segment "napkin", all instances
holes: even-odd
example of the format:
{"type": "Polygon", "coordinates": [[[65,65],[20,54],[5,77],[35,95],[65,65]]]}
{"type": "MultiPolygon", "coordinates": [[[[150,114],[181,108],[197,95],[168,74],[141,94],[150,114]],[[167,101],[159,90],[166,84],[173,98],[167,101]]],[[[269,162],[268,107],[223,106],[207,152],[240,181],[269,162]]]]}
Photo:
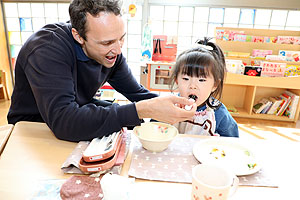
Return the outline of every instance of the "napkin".
{"type": "MultiPolygon", "coordinates": [[[[88,146],[90,142],[88,141],[80,141],[75,148],[62,165],[61,169],[64,173],[75,174],[87,174],[83,172],[82,172],[79,167],[79,163],[82,157],[82,155],[84,151],[88,146]]],[[[107,170],[106,170],[96,173],[100,175],[107,172],[111,172],[113,173],[120,174],[121,170],[121,165],[123,164],[129,149],[130,141],[130,135],[126,130],[123,134],[122,139],[122,143],[120,148],[121,148],[117,158],[116,162],[112,168],[107,170]]]]}
{"type": "Polygon", "coordinates": [[[127,178],[116,174],[106,173],[102,178],[100,184],[101,182],[101,185],[104,197],[104,200],[129,200],[132,198],[130,198],[134,185],[134,179],[132,178],[127,178]]]}
{"type": "Polygon", "coordinates": [[[54,199],[58,200],[61,199],[60,196],[60,190],[65,181],[64,179],[47,179],[43,180],[39,180],[35,182],[35,181],[31,183],[32,185],[30,186],[34,189],[33,190],[31,197],[28,199],[35,200],[45,200],[54,199]]]}

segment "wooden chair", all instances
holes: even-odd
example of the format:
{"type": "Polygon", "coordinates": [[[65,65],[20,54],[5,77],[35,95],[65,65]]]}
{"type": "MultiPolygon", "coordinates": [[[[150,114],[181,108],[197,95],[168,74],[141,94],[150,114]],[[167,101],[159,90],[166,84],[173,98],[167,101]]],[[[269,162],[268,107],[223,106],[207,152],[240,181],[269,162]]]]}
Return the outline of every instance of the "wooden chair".
{"type": "MultiPolygon", "coordinates": [[[[6,75],[5,71],[0,69],[0,89],[4,91],[2,92],[5,93],[8,100],[10,100],[10,95],[9,97],[8,89],[6,81],[6,75]]],[[[5,99],[5,94],[4,97],[5,99]]]]}

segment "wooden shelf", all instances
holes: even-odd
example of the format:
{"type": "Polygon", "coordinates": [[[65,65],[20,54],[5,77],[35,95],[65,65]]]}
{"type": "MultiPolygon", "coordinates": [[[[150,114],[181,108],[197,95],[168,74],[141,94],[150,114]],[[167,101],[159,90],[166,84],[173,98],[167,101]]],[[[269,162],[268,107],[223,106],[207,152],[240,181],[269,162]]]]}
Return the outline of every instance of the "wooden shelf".
{"type": "Polygon", "coordinates": [[[300,65],[300,62],[293,62],[277,60],[276,61],[272,60],[267,60],[263,58],[248,58],[238,57],[234,57],[230,56],[232,57],[226,57],[226,59],[239,60],[241,60],[245,62],[258,61],[274,62],[279,63],[286,63],[288,65],[300,65]]]}
{"type": "Polygon", "coordinates": [[[242,107],[238,107],[236,108],[238,111],[238,113],[231,113],[232,116],[243,117],[247,117],[249,115],[247,111],[243,108],[242,107]]]}
{"type": "Polygon", "coordinates": [[[154,77],[159,78],[170,78],[170,76],[157,75],[154,77]]]}
{"type": "Polygon", "coordinates": [[[280,116],[264,114],[257,114],[253,113],[249,114],[244,108],[236,108],[238,111],[238,113],[232,113],[230,114],[234,117],[247,118],[267,120],[275,120],[289,122],[293,122],[294,120],[295,119],[291,119],[285,116],[280,116]]]}
{"type": "Polygon", "coordinates": [[[252,54],[253,49],[259,49],[268,50],[272,50],[274,55],[278,55],[280,49],[281,50],[287,50],[300,51],[300,45],[285,44],[269,43],[246,42],[234,41],[228,41],[220,40],[216,40],[217,42],[224,51],[228,51],[249,53],[252,54]]]}
{"type": "Polygon", "coordinates": [[[300,77],[265,77],[249,76],[237,74],[230,73],[228,72],[225,80],[225,84],[238,85],[249,85],[254,86],[271,87],[278,88],[295,89],[299,89],[300,85],[300,77]]]}
{"type": "MultiPolygon", "coordinates": [[[[234,106],[238,111],[238,113],[232,113],[232,116],[243,118],[250,118],[281,121],[288,122],[295,122],[299,119],[300,106],[300,102],[298,103],[295,118],[291,119],[285,116],[280,116],[264,114],[255,114],[252,110],[253,106],[263,97],[278,96],[286,90],[288,90],[300,96],[300,77],[256,77],[237,74],[227,73],[224,85],[223,95],[221,101],[228,106],[234,106]]],[[[278,54],[278,50],[283,50],[300,51],[300,45],[285,44],[267,43],[244,42],[216,40],[217,44],[221,47],[223,51],[228,51],[250,53],[255,49],[273,50],[273,54],[278,54]]],[[[271,37],[280,36],[300,36],[300,31],[273,30],[255,29],[233,28],[218,27],[215,29],[244,31],[244,34],[256,36],[267,36],[271,37]]],[[[255,60],[265,60],[263,59],[255,58],[227,57],[227,59],[236,59],[246,61],[244,62],[255,60]]],[[[286,63],[289,65],[300,65],[300,62],[290,62],[280,61],[286,63]]],[[[277,60],[272,62],[278,62],[277,60]]]]}

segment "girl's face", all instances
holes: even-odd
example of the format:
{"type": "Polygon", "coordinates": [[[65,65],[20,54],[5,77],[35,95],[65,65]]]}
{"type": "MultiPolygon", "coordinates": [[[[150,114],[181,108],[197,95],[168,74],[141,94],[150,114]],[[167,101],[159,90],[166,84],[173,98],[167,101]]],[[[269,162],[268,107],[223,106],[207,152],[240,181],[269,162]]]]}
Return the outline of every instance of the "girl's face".
{"type": "Polygon", "coordinates": [[[205,78],[203,77],[193,77],[180,73],[176,81],[180,95],[180,96],[184,97],[189,98],[190,95],[196,95],[197,97],[196,101],[197,107],[201,105],[207,100],[210,95],[216,88],[214,79],[211,73],[205,78]]]}

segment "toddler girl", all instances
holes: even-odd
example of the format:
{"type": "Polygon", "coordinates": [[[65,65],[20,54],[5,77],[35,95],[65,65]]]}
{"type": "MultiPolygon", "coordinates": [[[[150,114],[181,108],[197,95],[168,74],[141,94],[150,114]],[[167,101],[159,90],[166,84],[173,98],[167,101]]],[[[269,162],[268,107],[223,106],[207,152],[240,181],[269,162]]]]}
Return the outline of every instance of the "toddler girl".
{"type": "Polygon", "coordinates": [[[224,104],[217,100],[221,97],[222,93],[224,78],[226,70],[226,66],[223,52],[217,44],[210,42],[208,38],[206,38],[197,42],[197,46],[183,52],[178,56],[171,77],[170,89],[173,93],[178,88],[179,95],[194,100],[197,106],[197,111],[192,121],[180,122],[174,125],[180,133],[202,135],[208,135],[212,136],[215,135],[235,137],[239,136],[237,124],[228,111],[224,104]]]}

